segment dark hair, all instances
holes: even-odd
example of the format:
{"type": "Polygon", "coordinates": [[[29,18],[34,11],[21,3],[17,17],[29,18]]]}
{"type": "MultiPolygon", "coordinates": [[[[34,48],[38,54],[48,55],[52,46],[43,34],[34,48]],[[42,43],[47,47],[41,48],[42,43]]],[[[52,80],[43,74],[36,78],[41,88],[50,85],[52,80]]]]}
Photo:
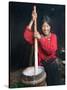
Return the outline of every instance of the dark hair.
{"type": "Polygon", "coordinates": [[[48,16],[43,16],[42,21],[42,25],[45,21],[46,22],[52,27],[52,22],[50,17],[48,16]]]}

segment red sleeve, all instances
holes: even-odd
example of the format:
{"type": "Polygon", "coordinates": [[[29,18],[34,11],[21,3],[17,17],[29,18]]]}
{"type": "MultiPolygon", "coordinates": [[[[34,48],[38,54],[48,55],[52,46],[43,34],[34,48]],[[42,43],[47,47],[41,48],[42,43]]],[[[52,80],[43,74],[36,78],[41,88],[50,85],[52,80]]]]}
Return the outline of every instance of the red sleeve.
{"type": "Polygon", "coordinates": [[[24,38],[28,43],[33,44],[33,34],[32,30],[30,30],[27,26],[24,31],[24,38]]]}
{"type": "Polygon", "coordinates": [[[48,55],[51,54],[57,50],[57,38],[55,34],[52,34],[51,39],[49,41],[46,37],[45,39],[44,37],[38,40],[40,44],[43,49],[44,50],[45,50],[48,55]]]}

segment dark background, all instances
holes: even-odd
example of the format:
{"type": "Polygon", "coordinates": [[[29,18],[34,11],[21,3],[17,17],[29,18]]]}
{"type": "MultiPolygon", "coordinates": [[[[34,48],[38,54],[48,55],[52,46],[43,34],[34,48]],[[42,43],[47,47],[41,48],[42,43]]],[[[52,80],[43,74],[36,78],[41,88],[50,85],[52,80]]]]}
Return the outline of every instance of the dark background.
{"type": "Polygon", "coordinates": [[[33,5],[36,5],[37,6],[38,20],[38,29],[39,31],[41,27],[41,23],[42,17],[43,15],[47,15],[50,16],[53,22],[53,30],[56,34],[58,38],[58,50],[62,49],[60,48],[65,48],[65,5],[56,5],[52,4],[54,5],[48,4],[41,4],[27,3],[13,2],[9,2],[9,64],[10,70],[15,70],[21,68],[23,68],[29,66],[29,62],[31,50],[31,46],[25,41],[23,35],[25,26],[28,24],[31,19],[31,14],[33,7],[33,5]]]}

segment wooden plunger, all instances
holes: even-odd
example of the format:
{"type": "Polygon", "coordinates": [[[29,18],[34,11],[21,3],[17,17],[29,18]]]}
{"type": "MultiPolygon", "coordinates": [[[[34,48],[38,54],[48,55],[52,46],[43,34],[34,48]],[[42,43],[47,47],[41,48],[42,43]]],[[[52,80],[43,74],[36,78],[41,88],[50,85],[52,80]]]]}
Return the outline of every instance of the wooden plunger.
{"type": "MultiPolygon", "coordinates": [[[[34,40],[34,51],[35,63],[35,74],[38,73],[38,43],[36,37],[34,40]]],[[[37,18],[34,22],[34,32],[38,31],[37,30],[37,18]]],[[[36,6],[34,6],[34,11],[36,14],[36,6]]]]}

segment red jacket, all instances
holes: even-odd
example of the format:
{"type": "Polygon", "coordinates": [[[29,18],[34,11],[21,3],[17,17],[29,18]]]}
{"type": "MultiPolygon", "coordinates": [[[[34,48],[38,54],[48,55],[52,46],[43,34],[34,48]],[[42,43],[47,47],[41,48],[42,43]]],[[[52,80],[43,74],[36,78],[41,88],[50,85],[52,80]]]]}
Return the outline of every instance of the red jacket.
{"type": "MultiPolygon", "coordinates": [[[[55,34],[53,33],[52,32],[50,38],[47,38],[42,35],[42,38],[40,39],[38,39],[38,59],[39,65],[42,60],[44,60],[55,59],[56,57],[57,43],[57,38],[55,34]]],[[[33,34],[32,30],[28,30],[30,29],[26,27],[25,29],[24,36],[25,40],[32,45],[33,45],[33,34]]]]}

